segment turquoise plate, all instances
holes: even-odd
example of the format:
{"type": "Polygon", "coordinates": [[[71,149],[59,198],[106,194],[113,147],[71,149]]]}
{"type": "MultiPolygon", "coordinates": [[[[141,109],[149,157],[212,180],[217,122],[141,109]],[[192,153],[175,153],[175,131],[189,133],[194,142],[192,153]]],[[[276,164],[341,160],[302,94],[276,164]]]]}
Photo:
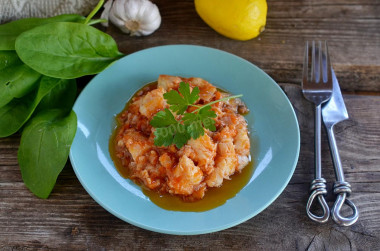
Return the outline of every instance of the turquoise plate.
{"type": "Polygon", "coordinates": [[[70,160],[77,176],[83,186],[95,201],[111,213],[121,219],[136,226],[156,232],[181,235],[203,234],[221,230],[237,225],[255,216],[271,204],[285,188],[293,174],[298,159],[300,144],[300,136],[298,124],[292,105],[278,85],[263,71],[249,62],[234,55],[218,50],[199,46],[185,45],[169,45],[143,50],[129,55],[119,60],[95,77],[82,91],[74,106],[78,119],[78,128],[70,153],[70,160]],[[186,77],[201,77],[234,94],[243,94],[243,100],[251,111],[246,117],[252,136],[257,139],[258,151],[254,154],[255,170],[248,184],[234,197],[221,206],[205,212],[184,212],[164,210],[152,203],[132,181],[121,177],[115,168],[109,154],[108,145],[110,136],[115,125],[114,117],[123,110],[124,106],[134,93],[147,83],[156,81],[160,74],[176,75],[186,77]]]}

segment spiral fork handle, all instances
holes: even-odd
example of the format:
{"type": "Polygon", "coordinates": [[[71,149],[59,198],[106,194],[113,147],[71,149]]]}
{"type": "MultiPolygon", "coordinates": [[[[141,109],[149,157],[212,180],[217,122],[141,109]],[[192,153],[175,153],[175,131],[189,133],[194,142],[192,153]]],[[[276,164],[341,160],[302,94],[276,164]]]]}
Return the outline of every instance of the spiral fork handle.
{"type": "Polygon", "coordinates": [[[325,223],[329,220],[330,211],[329,207],[326,201],[324,196],[327,194],[326,184],[326,180],[322,178],[318,178],[313,180],[310,187],[310,191],[311,193],[308,200],[306,209],[308,217],[312,220],[319,223],[325,223]],[[314,202],[316,198],[317,198],[320,205],[323,211],[322,215],[316,215],[311,212],[311,207],[314,202]]]}

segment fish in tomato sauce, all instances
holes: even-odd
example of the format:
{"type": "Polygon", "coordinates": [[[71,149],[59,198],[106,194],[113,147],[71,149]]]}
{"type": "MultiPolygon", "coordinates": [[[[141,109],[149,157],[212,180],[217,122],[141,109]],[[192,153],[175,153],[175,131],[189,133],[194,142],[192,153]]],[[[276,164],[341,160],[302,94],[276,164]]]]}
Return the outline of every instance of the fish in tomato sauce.
{"type": "MultiPolygon", "coordinates": [[[[198,99],[195,104],[203,105],[230,95],[218,89],[206,80],[199,78],[184,78],[176,76],[160,75],[156,85],[147,87],[138,92],[132,99],[121,114],[117,118],[119,123],[112,145],[116,157],[128,174],[129,178],[148,189],[156,191],[161,194],[168,194],[181,197],[184,201],[196,201],[202,199],[209,188],[222,186],[224,180],[229,179],[234,174],[242,171],[250,161],[250,143],[247,123],[242,114],[249,111],[240,99],[231,99],[215,103],[210,106],[216,114],[215,123],[216,131],[205,130],[205,134],[197,139],[191,139],[180,149],[173,145],[167,147],[154,145],[154,129],[149,123],[157,112],[169,107],[163,95],[167,92],[178,89],[181,82],[188,83],[191,89],[196,87],[200,90],[198,99]]],[[[188,113],[193,108],[189,106],[188,113]]]]}

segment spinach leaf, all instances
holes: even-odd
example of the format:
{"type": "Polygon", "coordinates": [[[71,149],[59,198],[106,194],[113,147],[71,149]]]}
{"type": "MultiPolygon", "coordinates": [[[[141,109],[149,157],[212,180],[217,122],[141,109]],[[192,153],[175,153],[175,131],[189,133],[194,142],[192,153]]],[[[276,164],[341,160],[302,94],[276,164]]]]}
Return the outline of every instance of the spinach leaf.
{"type": "Polygon", "coordinates": [[[37,82],[41,75],[24,64],[22,62],[14,51],[0,51],[0,108],[8,103],[14,98],[18,98],[22,97],[28,93],[36,86],[37,82]]]}
{"type": "Polygon", "coordinates": [[[18,160],[20,167],[23,180],[27,187],[37,196],[41,198],[47,198],[51,192],[54,186],[58,176],[66,164],[70,147],[75,135],[77,126],[77,119],[75,114],[72,110],[67,117],[67,112],[57,109],[43,111],[39,113],[28,122],[22,133],[18,155],[18,160]]]}
{"type": "Polygon", "coordinates": [[[18,57],[17,53],[14,51],[0,51],[0,71],[6,68],[16,64],[20,64],[21,62],[19,58],[18,57]]]}
{"type": "Polygon", "coordinates": [[[58,23],[52,23],[37,27],[21,34],[16,40],[15,46],[17,53],[22,61],[30,67],[40,73],[52,77],[66,79],[77,78],[86,75],[96,74],[103,70],[114,61],[124,55],[118,51],[117,45],[111,36],[93,27],[84,24],[74,23],[60,22],[58,23]]]}
{"type": "Polygon", "coordinates": [[[40,80],[38,88],[37,88],[30,93],[25,96],[21,98],[16,98],[4,106],[0,108],[0,137],[6,137],[11,135],[16,132],[25,124],[32,114],[41,100],[45,95],[49,93],[52,88],[61,83],[69,80],[56,79],[45,76],[43,76],[40,80]]]}
{"type": "Polygon", "coordinates": [[[36,113],[42,110],[49,109],[53,109],[57,108],[67,111],[71,110],[76,98],[77,88],[75,79],[63,81],[59,84],[54,87],[49,93],[44,96],[36,108],[35,113],[36,113]]]}
{"type": "Polygon", "coordinates": [[[6,24],[0,25],[0,50],[15,50],[15,42],[17,37],[22,33],[26,31],[41,25],[49,23],[58,22],[81,22],[85,20],[85,17],[79,15],[73,14],[66,14],[48,18],[29,18],[17,20],[6,24]]]}

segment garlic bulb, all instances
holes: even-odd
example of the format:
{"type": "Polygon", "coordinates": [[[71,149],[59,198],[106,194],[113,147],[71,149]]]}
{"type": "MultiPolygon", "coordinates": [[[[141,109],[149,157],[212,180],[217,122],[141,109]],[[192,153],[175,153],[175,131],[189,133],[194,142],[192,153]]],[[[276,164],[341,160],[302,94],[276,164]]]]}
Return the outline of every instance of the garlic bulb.
{"type": "MultiPolygon", "coordinates": [[[[152,33],[157,29],[158,29],[161,23],[161,17],[157,6],[148,0],[109,0],[104,6],[104,10],[100,18],[106,19],[110,21],[122,31],[128,33],[132,36],[137,36],[148,35],[152,33]]],[[[108,22],[103,24],[104,26],[108,27],[108,22]]]]}

